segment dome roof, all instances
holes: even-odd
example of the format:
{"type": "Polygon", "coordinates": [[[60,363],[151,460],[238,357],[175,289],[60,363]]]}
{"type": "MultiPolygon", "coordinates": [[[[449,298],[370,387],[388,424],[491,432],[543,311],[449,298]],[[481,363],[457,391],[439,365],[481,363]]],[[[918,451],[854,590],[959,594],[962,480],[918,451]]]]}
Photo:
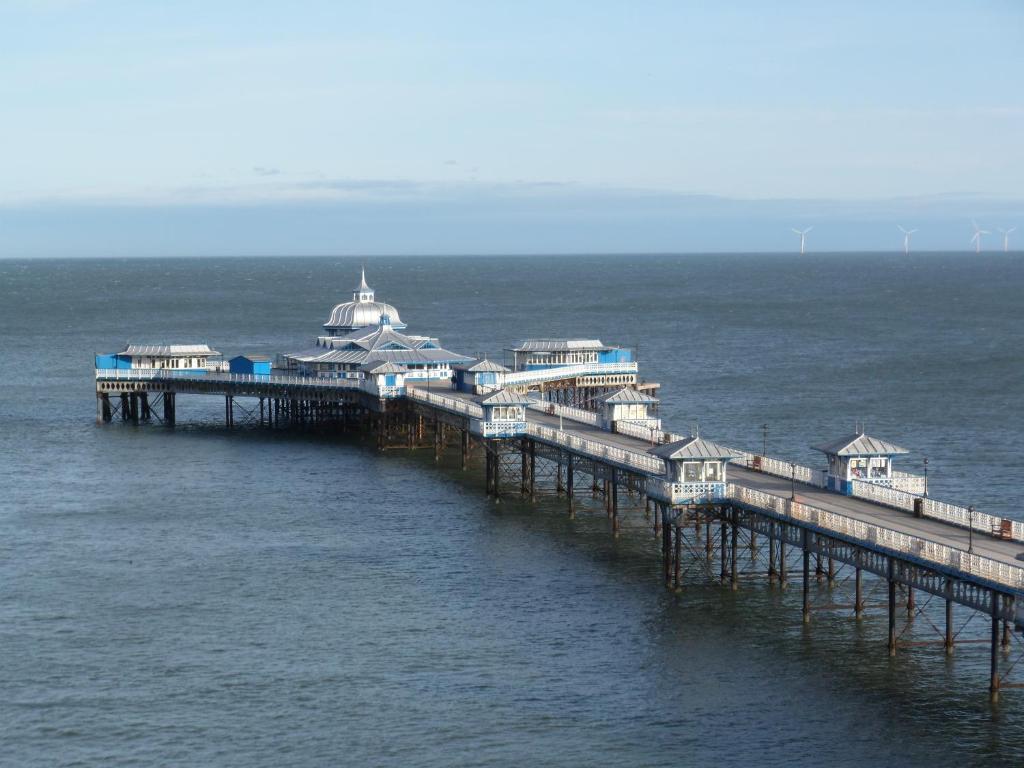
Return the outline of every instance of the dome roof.
{"type": "Polygon", "coordinates": [[[407,327],[401,322],[397,309],[390,304],[376,301],[373,289],[366,284],[365,269],[361,273],[360,285],[354,289],[352,301],[339,304],[334,307],[329,318],[323,327],[328,330],[353,330],[364,327],[381,325],[386,315],[391,326],[399,329],[407,327]]]}
{"type": "Polygon", "coordinates": [[[397,309],[391,305],[383,302],[373,301],[350,301],[339,304],[334,307],[328,320],[324,324],[324,329],[355,329],[370,326],[380,325],[384,315],[389,316],[391,327],[404,327],[399,316],[397,309]]]}

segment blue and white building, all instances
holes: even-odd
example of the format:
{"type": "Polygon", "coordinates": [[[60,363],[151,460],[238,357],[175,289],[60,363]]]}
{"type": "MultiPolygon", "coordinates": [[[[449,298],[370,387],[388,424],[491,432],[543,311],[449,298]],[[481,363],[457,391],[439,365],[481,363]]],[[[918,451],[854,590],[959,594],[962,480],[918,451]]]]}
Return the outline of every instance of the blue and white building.
{"type": "Polygon", "coordinates": [[[693,436],[653,448],[648,452],[664,461],[665,470],[664,478],[649,478],[648,483],[648,495],[652,498],[667,502],[673,505],[711,503],[724,499],[726,494],[726,474],[728,462],[738,457],[734,451],[698,436],[693,436]]]}
{"type": "Polygon", "coordinates": [[[116,353],[95,355],[95,365],[97,369],[142,370],[153,370],[197,374],[220,369],[222,365],[219,359],[221,354],[206,344],[127,344],[123,350],[116,353]]]}
{"type": "Polygon", "coordinates": [[[527,432],[526,413],[527,406],[531,401],[526,396],[502,389],[488,394],[481,395],[473,400],[482,407],[483,415],[481,419],[472,419],[470,426],[472,432],[486,438],[503,438],[519,436],[527,432]]]}
{"type": "Polygon", "coordinates": [[[894,456],[906,454],[907,450],[887,441],[865,435],[861,430],[853,434],[814,448],[825,454],[828,462],[826,473],[826,486],[831,490],[847,495],[853,495],[853,482],[862,482],[885,487],[894,487],[895,476],[892,466],[892,460],[894,456]]]}
{"type": "Polygon", "coordinates": [[[530,339],[509,350],[513,355],[513,367],[515,371],[525,371],[562,366],[595,363],[635,363],[632,349],[605,345],[600,340],[588,339],[530,339]]]}
{"type": "Polygon", "coordinates": [[[272,367],[272,361],[270,357],[261,355],[253,355],[239,355],[230,359],[228,365],[228,369],[230,373],[237,374],[263,376],[270,376],[272,367]]]}
{"type": "Polygon", "coordinates": [[[454,365],[454,378],[453,385],[456,390],[470,393],[479,394],[494,390],[502,386],[504,375],[509,373],[509,369],[502,365],[486,359],[482,359],[454,365]]]}
{"type": "Polygon", "coordinates": [[[630,387],[624,387],[598,399],[602,425],[606,429],[615,432],[620,425],[629,425],[654,431],[661,430],[661,421],[654,411],[659,401],[654,397],[630,387]]]}

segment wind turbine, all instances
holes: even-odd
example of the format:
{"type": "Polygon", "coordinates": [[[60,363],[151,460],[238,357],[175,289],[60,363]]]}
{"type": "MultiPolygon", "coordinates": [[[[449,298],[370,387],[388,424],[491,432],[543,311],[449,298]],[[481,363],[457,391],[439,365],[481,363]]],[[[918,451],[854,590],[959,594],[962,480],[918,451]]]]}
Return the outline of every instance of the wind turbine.
{"type": "Polygon", "coordinates": [[[803,230],[799,230],[795,228],[792,228],[792,231],[800,236],[800,254],[803,255],[805,254],[806,235],[813,229],[813,225],[803,230]]]}
{"type": "Polygon", "coordinates": [[[917,228],[908,230],[904,228],[900,225],[897,225],[899,230],[904,234],[904,249],[905,255],[909,255],[911,235],[919,230],[917,228]]]}
{"type": "Polygon", "coordinates": [[[1015,226],[1008,229],[997,228],[999,232],[1004,235],[1004,252],[1008,252],[1009,236],[1013,232],[1018,228],[1015,226]]]}
{"type": "Polygon", "coordinates": [[[981,249],[981,243],[982,235],[990,234],[990,232],[979,227],[976,221],[972,220],[972,224],[974,228],[974,234],[970,242],[975,244],[976,253],[980,253],[981,249]]]}

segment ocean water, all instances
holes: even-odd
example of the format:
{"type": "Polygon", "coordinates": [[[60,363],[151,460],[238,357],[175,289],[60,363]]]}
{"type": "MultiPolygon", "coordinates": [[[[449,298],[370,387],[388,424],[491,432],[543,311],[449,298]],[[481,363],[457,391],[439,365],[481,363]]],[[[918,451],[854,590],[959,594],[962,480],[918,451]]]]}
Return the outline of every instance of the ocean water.
{"type": "MultiPolygon", "coordinates": [[[[133,341],[205,341],[226,354],[301,350],[315,336],[333,303],[348,299],[362,262],[351,259],[271,259],[0,261],[0,345],[5,366],[0,397],[0,764],[16,766],[538,765],[901,766],[1021,765],[1024,761],[1024,691],[1006,690],[997,709],[988,706],[986,646],[962,646],[950,661],[934,646],[911,647],[888,659],[882,613],[856,623],[844,611],[818,612],[809,628],[801,624],[798,588],[782,593],[755,579],[735,593],[692,577],[678,596],[660,587],[658,548],[641,514],[629,515],[617,539],[598,506],[569,520],[557,499],[487,501],[481,466],[461,472],[453,456],[436,467],[430,451],[377,453],[350,438],[221,428],[222,402],[179,397],[179,428],[96,426],[91,356],[133,341]]],[[[899,468],[916,472],[928,456],[931,495],[1022,520],[1024,360],[1024,254],[922,254],[881,254],[367,259],[368,280],[415,333],[436,334],[449,349],[495,357],[525,337],[574,335],[637,347],[645,379],[661,382],[662,416],[676,432],[699,423],[702,435],[759,450],[767,422],[769,453],[817,464],[811,445],[847,433],[856,423],[911,450],[899,468]]],[[[909,632],[916,639],[935,637],[922,617],[909,632]]],[[[1016,640],[1005,664],[1021,653],[1016,640]]]]}

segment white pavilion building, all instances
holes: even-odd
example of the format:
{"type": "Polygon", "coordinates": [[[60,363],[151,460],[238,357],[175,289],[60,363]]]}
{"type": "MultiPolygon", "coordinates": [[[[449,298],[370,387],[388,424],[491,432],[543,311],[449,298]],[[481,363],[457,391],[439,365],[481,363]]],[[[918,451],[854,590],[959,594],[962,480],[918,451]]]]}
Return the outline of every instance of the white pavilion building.
{"type": "MultiPolygon", "coordinates": [[[[403,381],[426,380],[452,380],[454,366],[473,359],[442,348],[435,337],[407,335],[399,331],[407,326],[400,321],[397,309],[390,304],[376,301],[373,289],[366,284],[365,271],[351,301],[336,305],[324,326],[325,334],[317,338],[314,346],[298,352],[280,355],[279,366],[287,370],[302,375],[331,378],[361,379],[377,364],[387,363],[401,369],[403,381]]],[[[399,375],[394,369],[387,375],[399,375]]]]}

